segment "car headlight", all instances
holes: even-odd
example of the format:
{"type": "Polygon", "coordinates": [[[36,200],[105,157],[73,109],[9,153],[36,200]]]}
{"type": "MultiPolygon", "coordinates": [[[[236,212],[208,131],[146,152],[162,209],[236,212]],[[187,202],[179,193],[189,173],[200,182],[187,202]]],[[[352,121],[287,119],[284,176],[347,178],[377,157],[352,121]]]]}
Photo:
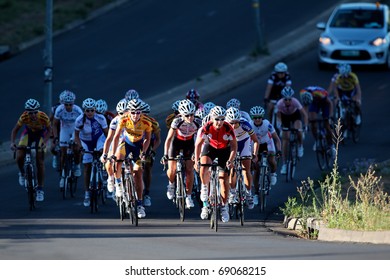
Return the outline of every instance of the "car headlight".
{"type": "Polygon", "coordinates": [[[375,39],[376,40],[371,41],[371,44],[378,47],[379,46],[386,44],[387,42],[386,38],[383,38],[379,37],[375,39]]]}
{"type": "Polygon", "coordinates": [[[319,38],[319,42],[323,45],[328,45],[333,44],[333,42],[331,38],[327,36],[322,36],[319,38]]]}

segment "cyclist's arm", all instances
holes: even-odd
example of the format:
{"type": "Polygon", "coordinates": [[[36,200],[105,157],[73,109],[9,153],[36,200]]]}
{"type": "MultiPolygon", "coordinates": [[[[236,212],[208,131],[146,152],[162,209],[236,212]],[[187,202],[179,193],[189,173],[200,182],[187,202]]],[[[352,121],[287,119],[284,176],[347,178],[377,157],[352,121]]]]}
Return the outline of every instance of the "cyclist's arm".
{"type": "Polygon", "coordinates": [[[362,95],[361,90],[360,83],[357,83],[355,86],[356,93],[354,97],[353,98],[354,100],[360,104],[361,102],[361,93],[362,95]]]}
{"type": "Polygon", "coordinates": [[[52,122],[53,126],[52,124],[52,128],[53,134],[52,132],[53,137],[58,139],[59,138],[59,134],[58,127],[60,121],[59,120],[59,119],[54,118],[52,122]]]}
{"type": "Polygon", "coordinates": [[[257,156],[259,148],[259,141],[256,134],[254,133],[250,136],[251,138],[251,139],[253,142],[253,154],[257,156]]]}
{"type": "Polygon", "coordinates": [[[103,151],[103,155],[106,154],[108,154],[109,148],[113,139],[115,131],[116,130],[110,129],[109,129],[107,137],[104,143],[103,151]]]}
{"type": "Polygon", "coordinates": [[[308,116],[305,109],[302,107],[300,110],[301,113],[303,118],[305,128],[306,127],[308,126],[308,116]]]}
{"type": "Polygon", "coordinates": [[[204,143],[204,140],[201,133],[199,136],[199,137],[196,138],[194,154],[195,163],[196,163],[200,160],[200,156],[203,143],[204,143]]]}
{"type": "Polygon", "coordinates": [[[80,138],[79,136],[80,132],[79,130],[75,130],[75,134],[74,139],[75,144],[80,148],[82,147],[81,144],[80,138]]]}
{"type": "Polygon", "coordinates": [[[164,155],[167,155],[172,141],[174,137],[175,131],[173,128],[170,128],[168,132],[166,140],[164,144],[164,155]]]}
{"type": "Polygon", "coordinates": [[[277,151],[281,151],[281,141],[277,133],[276,132],[275,130],[272,134],[272,138],[273,140],[277,151]]]}
{"type": "Polygon", "coordinates": [[[102,129],[105,136],[107,137],[108,135],[108,127],[107,127],[103,129],[102,129]]]}
{"type": "Polygon", "coordinates": [[[159,129],[158,131],[154,132],[154,139],[153,146],[151,148],[155,153],[156,151],[160,145],[161,143],[161,130],[159,129]]]}
{"type": "Polygon", "coordinates": [[[17,122],[16,124],[12,130],[11,135],[11,146],[12,146],[16,145],[15,140],[16,140],[16,136],[21,127],[17,122]]]}
{"type": "Polygon", "coordinates": [[[264,98],[265,100],[269,99],[270,94],[273,86],[273,84],[268,83],[266,87],[265,94],[264,93],[264,98]]]}
{"type": "Polygon", "coordinates": [[[333,103],[328,96],[326,99],[326,103],[328,104],[329,108],[329,115],[330,117],[333,116],[333,109],[334,111],[333,107],[333,103]]]}
{"type": "Polygon", "coordinates": [[[236,156],[237,152],[237,139],[235,137],[231,140],[230,141],[230,153],[228,161],[231,163],[232,163],[236,156]]]}

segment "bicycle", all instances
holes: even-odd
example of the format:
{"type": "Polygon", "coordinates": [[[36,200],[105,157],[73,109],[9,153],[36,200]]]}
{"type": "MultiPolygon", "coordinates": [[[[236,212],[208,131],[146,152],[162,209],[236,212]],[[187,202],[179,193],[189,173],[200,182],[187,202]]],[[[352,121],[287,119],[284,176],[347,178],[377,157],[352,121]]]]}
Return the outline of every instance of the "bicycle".
{"type": "Polygon", "coordinates": [[[88,153],[92,155],[93,157],[89,186],[90,196],[90,207],[91,213],[97,212],[98,210],[98,203],[99,197],[104,205],[106,201],[106,195],[104,190],[102,186],[103,186],[103,165],[99,159],[102,152],[95,149],[94,151],[83,151],[84,153],[88,153]]]}
{"type": "Polygon", "coordinates": [[[218,229],[218,220],[220,219],[221,213],[222,202],[220,188],[218,169],[218,160],[217,158],[211,163],[213,164],[200,164],[203,166],[207,166],[211,167],[211,171],[209,187],[210,187],[209,203],[208,208],[209,206],[210,228],[210,229],[214,229],[217,233],[218,229]]]}
{"type": "Polygon", "coordinates": [[[192,195],[193,200],[196,200],[200,208],[204,207],[203,206],[203,203],[200,198],[201,186],[201,181],[199,173],[194,169],[194,179],[192,192],[191,196],[192,195]]]}
{"type": "Polygon", "coordinates": [[[259,206],[260,212],[264,212],[266,207],[267,200],[267,196],[268,196],[271,189],[270,180],[270,169],[268,163],[268,152],[264,150],[261,154],[261,157],[258,162],[259,174],[259,182],[258,180],[259,188],[259,206]]]}
{"type": "MultiPolygon", "coordinates": [[[[175,195],[173,199],[173,201],[176,206],[179,210],[180,219],[182,222],[185,220],[186,196],[185,174],[185,162],[186,158],[184,158],[183,152],[181,149],[178,155],[174,158],[170,158],[167,160],[175,160],[176,162],[175,186],[175,195]]],[[[163,169],[166,170],[166,164],[163,169]]]]}
{"type": "Polygon", "coordinates": [[[299,159],[298,156],[298,138],[297,133],[301,130],[294,128],[289,128],[283,127],[282,129],[283,131],[290,132],[289,143],[288,148],[286,166],[287,164],[286,181],[287,182],[288,182],[294,179],[296,170],[297,163],[299,159]]]}
{"type": "Polygon", "coordinates": [[[338,117],[340,117],[342,121],[343,133],[345,139],[349,138],[350,134],[354,143],[358,143],[360,139],[360,132],[361,124],[356,124],[357,112],[357,108],[356,102],[350,99],[344,98],[342,103],[339,101],[337,105],[337,109],[338,117]]]}
{"type": "Polygon", "coordinates": [[[232,171],[234,175],[232,176],[236,176],[235,184],[235,188],[237,193],[237,200],[233,203],[229,203],[229,209],[230,217],[233,217],[235,213],[236,218],[239,218],[241,226],[245,225],[244,224],[244,210],[245,206],[246,196],[245,197],[246,190],[244,182],[243,173],[242,175],[243,170],[241,161],[244,159],[251,158],[249,157],[240,157],[239,153],[237,153],[237,155],[233,162],[234,167],[232,171]]]}
{"type": "MultiPolygon", "coordinates": [[[[27,191],[28,202],[30,211],[35,209],[36,192],[37,186],[37,178],[35,170],[35,162],[36,152],[38,149],[36,141],[27,146],[19,146],[15,148],[18,150],[25,150],[24,165],[23,170],[24,168],[25,180],[25,187],[27,191]]],[[[16,150],[14,150],[14,160],[16,156],[16,150]]],[[[43,157],[43,151],[42,154],[43,157]]]]}
{"type": "Polygon", "coordinates": [[[328,146],[327,140],[326,137],[326,130],[324,124],[324,120],[322,119],[317,119],[317,120],[312,121],[317,123],[317,136],[315,140],[315,145],[316,149],[315,150],[317,162],[320,169],[321,170],[329,169],[331,167],[333,158],[332,152],[328,146]]]}
{"type": "Polygon", "coordinates": [[[75,144],[72,138],[68,143],[68,145],[65,156],[64,164],[63,168],[61,172],[61,177],[64,178],[64,186],[61,190],[63,198],[64,199],[66,199],[68,192],[70,193],[70,197],[75,197],[75,195],[77,187],[77,178],[79,178],[74,175],[73,167],[75,164],[74,160],[75,160],[74,150],[75,144]]]}
{"type": "Polygon", "coordinates": [[[122,221],[126,218],[126,212],[129,216],[130,221],[132,225],[138,226],[138,215],[137,202],[138,198],[135,185],[135,181],[132,172],[133,156],[131,152],[124,160],[124,170],[123,174],[124,184],[124,191],[122,197],[117,197],[117,204],[119,208],[120,213],[120,217],[122,221]]]}

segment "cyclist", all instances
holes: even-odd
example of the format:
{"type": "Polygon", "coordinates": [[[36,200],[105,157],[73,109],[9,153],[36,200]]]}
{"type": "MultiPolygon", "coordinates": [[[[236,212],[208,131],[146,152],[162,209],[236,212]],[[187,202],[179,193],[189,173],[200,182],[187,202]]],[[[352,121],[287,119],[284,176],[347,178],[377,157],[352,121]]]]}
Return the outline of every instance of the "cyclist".
{"type": "MultiPolygon", "coordinates": [[[[232,125],[237,141],[237,150],[240,154],[240,157],[245,157],[241,159],[243,171],[243,175],[246,192],[246,198],[249,210],[254,208],[253,196],[251,190],[252,183],[251,162],[251,157],[252,153],[251,142],[253,143],[253,160],[256,164],[259,146],[259,142],[257,137],[253,130],[252,126],[246,119],[242,118],[240,110],[234,107],[230,107],[226,112],[226,121],[232,125]]],[[[237,195],[236,191],[235,178],[231,175],[230,179],[230,183],[231,187],[230,190],[229,203],[235,203],[237,200],[237,195]]]]}
{"type": "Polygon", "coordinates": [[[281,92],[285,86],[290,86],[291,88],[292,83],[290,74],[289,74],[287,65],[283,62],[279,62],[274,66],[274,70],[269,77],[267,82],[267,86],[265,92],[264,101],[268,115],[268,119],[272,121],[272,116],[274,108],[274,103],[269,101],[278,101],[282,97],[281,92]]]}
{"type": "Polygon", "coordinates": [[[336,87],[335,89],[336,93],[336,97],[335,101],[336,105],[340,99],[344,107],[348,106],[348,101],[351,100],[355,102],[356,106],[356,112],[357,116],[355,120],[356,124],[359,125],[361,124],[361,97],[362,95],[359,80],[356,74],[351,71],[351,66],[348,64],[341,64],[339,67],[339,74],[335,82],[336,87]]]}
{"type": "Polygon", "coordinates": [[[106,119],[106,121],[108,125],[110,124],[112,120],[116,115],[110,111],[108,111],[108,105],[106,101],[102,99],[100,99],[96,101],[96,112],[103,115],[106,119]]]}
{"type": "MultiPolygon", "coordinates": [[[[277,165],[275,155],[280,156],[281,152],[281,142],[279,137],[275,129],[270,122],[266,119],[264,119],[265,114],[265,110],[260,106],[255,106],[250,109],[249,113],[252,119],[254,124],[253,129],[259,141],[259,147],[257,155],[259,160],[263,151],[268,151],[268,162],[270,169],[270,185],[273,186],[277,183],[277,172],[276,174],[277,165]]],[[[254,203],[256,205],[258,204],[259,170],[259,166],[255,163],[254,176],[254,184],[255,188],[254,203]]]]}
{"type": "Polygon", "coordinates": [[[178,115],[179,114],[178,107],[181,100],[178,100],[173,103],[171,109],[172,107],[173,112],[167,116],[165,122],[168,130],[169,130],[172,122],[178,115]]]}
{"type": "Polygon", "coordinates": [[[251,119],[248,113],[245,111],[240,110],[241,105],[241,103],[238,99],[234,98],[233,98],[229,100],[226,105],[226,109],[232,108],[230,107],[236,108],[241,111],[240,112],[242,118],[243,118],[252,125],[253,124],[251,119]]]}
{"type": "Polygon", "coordinates": [[[232,163],[236,155],[237,149],[237,140],[233,129],[231,125],[225,121],[226,111],[222,106],[216,106],[210,111],[211,120],[204,125],[200,130],[199,137],[196,138],[194,155],[195,163],[194,168],[199,171],[202,185],[201,188],[201,201],[203,201],[203,207],[201,213],[201,219],[208,219],[208,209],[207,205],[210,177],[209,167],[204,164],[210,165],[214,159],[218,158],[219,179],[221,188],[221,194],[223,205],[221,212],[221,216],[222,222],[229,222],[229,216],[228,200],[229,192],[229,169],[233,167],[232,163]]]}
{"type": "Polygon", "coordinates": [[[143,115],[152,123],[152,131],[150,144],[147,150],[146,155],[146,159],[144,165],[143,177],[144,187],[143,202],[144,206],[149,207],[151,206],[150,188],[151,184],[152,174],[152,169],[157,148],[161,145],[161,130],[158,121],[154,118],[149,115],[150,111],[150,105],[144,102],[143,102],[141,110],[143,115]]]}
{"type": "MultiPolygon", "coordinates": [[[[40,105],[38,101],[34,99],[28,99],[25,103],[25,110],[19,118],[11,133],[11,149],[15,150],[17,147],[15,142],[18,131],[23,127],[24,128],[20,136],[18,146],[26,147],[35,141],[39,148],[36,155],[37,179],[38,184],[36,194],[36,201],[44,201],[44,193],[43,189],[45,172],[44,165],[44,152],[45,146],[51,134],[51,126],[49,118],[43,111],[39,111],[40,105]]],[[[19,170],[19,184],[24,187],[25,185],[24,162],[25,150],[19,148],[16,152],[16,160],[19,170]]]]}
{"type": "MultiPolygon", "coordinates": [[[[83,113],[82,109],[78,106],[74,104],[76,96],[72,91],[64,90],[62,98],[62,104],[59,106],[57,108],[54,115],[53,126],[53,146],[59,141],[60,149],[61,149],[60,170],[63,169],[67,147],[69,142],[71,138],[74,138],[75,122],[78,116],[82,115],[83,113]],[[58,127],[61,129],[58,132],[58,127]]],[[[81,176],[80,161],[80,156],[79,149],[74,149],[75,160],[74,175],[78,177],[81,176]]],[[[60,188],[64,188],[65,179],[61,173],[60,184],[60,188]]]]}
{"type": "Polygon", "coordinates": [[[192,155],[194,151],[194,138],[201,124],[201,122],[194,115],[196,109],[194,104],[189,99],[185,99],[180,101],[178,109],[179,111],[179,117],[174,119],[168,132],[164,147],[164,155],[161,161],[164,164],[168,163],[167,175],[169,183],[167,187],[167,197],[169,200],[173,200],[175,189],[175,178],[177,163],[174,159],[180,152],[182,150],[185,161],[186,195],[186,207],[191,208],[195,206],[191,197],[194,179],[192,155]]]}
{"type": "MultiPolygon", "coordinates": [[[[51,146],[52,160],[52,166],[54,170],[60,171],[60,168],[59,163],[60,159],[58,157],[58,152],[59,148],[58,141],[57,142],[53,141],[51,146]]],[[[53,128],[54,116],[55,112],[58,106],[60,106],[63,102],[62,98],[66,91],[64,91],[60,93],[59,97],[58,102],[51,107],[51,113],[49,117],[51,123],[52,129],[53,127],[50,138],[54,140],[54,126],[53,128]]],[[[60,123],[58,123],[57,126],[57,131],[60,131],[60,123]]]]}
{"type": "Polygon", "coordinates": [[[118,102],[116,108],[117,114],[111,122],[109,126],[108,134],[106,140],[105,140],[102,154],[101,161],[105,166],[108,175],[107,182],[107,188],[108,192],[113,193],[115,188],[114,166],[112,165],[114,164],[110,159],[113,154],[112,145],[112,140],[116,130],[118,123],[123,115],[127,112],[127,100],[124,98],[118,102]]]}
{"type": "Polygon", "coordinates": [[[212,102],[206,102],[203,107],[204,112],[206,116],[210,113],[211,109],[215,107],[216,105],[212,102]]]}
{"type": "MultiPolygon", "coordinates": [[[[278,101],[276,105],[278,110],[277,117],[277,124],[279,131],[283,125],[284,128],[289,128],[293,127],[299,129],[298,134],[298,157],[303,157],[304,151],[303,144],[302,121],[302,117],[303,119],[305,131],[307,129],[308,117],[301,103],[297,99],[293,97],[295,91],[290,87],[285,87],[282,91],[283,98],[278,101]]],[[[290,132],[288,131],[282,131],[282,152],[283,164],[281,170],[281,174],[286,174],[287,171],[286,158],[290,132]]]]}
{"type": "Polygon", "coordinates": [[[317,125],[318,115],[321,111],[322,118],[324,121],[324,125],[326,132],[326,137],[328,145],[332,152],[334,151],[334,145],[332,139],[332,131],[330,126],[329,119],[333,114],[333,105],[328,95],[328,91],[323,88],[316,86],[308,86],[300,91],[300,98],[304,107],[308,112],[308,116],[310,124],[310,128],[314,139],[317,139],[317,125]]]}
{"type": "Polygon", "coordinates": [[[190,89],[187,93],[186,95],[186,99],[190,100],[194,104],[196,109],[203,109],[203,103],[202,103],[199,101],[200,97],[200,95],[198,91],[194,89],[190,89]]]}
{"type": "Polygon", "coordinates": [[[129,111],[119,122],[115,132],[112,144],[112,149],[114,153],[113,158],[116,162],[115,184],[116,188],[116,196],[120,198],[123,194],[122,169],[122,162],[131,152],[135,162],[133,168],[133,172],[137,196],[137,204],[138,218],[145,218],[146,216],[145,209],[143,205],[143,188],[142,169],[141,162],[146,160],[146,152],[149,146],[152,132],[152,124],[145,115],[141,114],[142,106],[142,101],[139,99],[133,99],[127,102],[127,110],[129,111]],[[121,134],[124,133],[123,141],[120,142],[121,134]]]}
{"type": "MultiPolygon", "coordinates": [[[[96,102],[93,98],[88,98],[83,101],[82,106],[84,112],[82,115],[78,116],[75,122],[75,144],[77,145],[76,149],[82,147],[82,149],[86,151],[93,152],[95,148],[99,151],[102,151],[105,140],[108,132],[108,128],[106,120],[103,115],[95,113],[96,107],[96,102]]],[[[84,153],[82,161],[84,165],[84,179],[85,195],[83,203],[85,207],[90,207],[90,198],[89,187],[91,172],[92,167],[93,155],[88,153],[84,153]]]]}

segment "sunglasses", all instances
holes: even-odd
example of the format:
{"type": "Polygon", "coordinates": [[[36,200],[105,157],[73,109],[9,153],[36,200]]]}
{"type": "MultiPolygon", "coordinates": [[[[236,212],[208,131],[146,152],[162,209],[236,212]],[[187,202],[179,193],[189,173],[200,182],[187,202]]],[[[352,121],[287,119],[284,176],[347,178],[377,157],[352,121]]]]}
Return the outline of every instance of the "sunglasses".
{"type": "Polygon", "coordinates": [[[284,98],[285,103],[287,101],[291,101],[291,98],[284,98]]]}
{"type": "Polygon", "coordinates": [[[142,113],[140,112],[142,111],[134,111],[129,113],[133,114],[131,115],[137,114],[137,115],[142,113]]]}
{"type": "Polygon", "coordinates": [[[69,107],[73,105],[73,103],[68,103],[63,105],[69,107]]]}
{"type": "Polygon", "coordinates": [[[224,121],[226,119],[224,118],[214,118],[215,121],[224,121]]]}
{"type": "Polygon", "coordinates": [[[86,109],[85,112],[90,113],[90,112],[94,112],[96,110],[94,109],[86,109]]]}
{"type": "Polygon", "coordinates": [[[30,115],[33,115],[38,113],[38,111],[32,111],[27,113],[30,115]]]}
{"type": "Polygon", "coordinates": [[[263,118],[259,116],[255,116],[251,118],[254,120],[262,119],[263,118]]]}
{"type": "Polygon", "coordinates": [[[234,121],[230,122],[231,125],[238,124],[240,122],[236,121],[234,121]]]}
{"type": "Polygon", "coordinates": [[[186,114],[185,117],[190,117],[194,116],[194,114],[186,114]]]}

